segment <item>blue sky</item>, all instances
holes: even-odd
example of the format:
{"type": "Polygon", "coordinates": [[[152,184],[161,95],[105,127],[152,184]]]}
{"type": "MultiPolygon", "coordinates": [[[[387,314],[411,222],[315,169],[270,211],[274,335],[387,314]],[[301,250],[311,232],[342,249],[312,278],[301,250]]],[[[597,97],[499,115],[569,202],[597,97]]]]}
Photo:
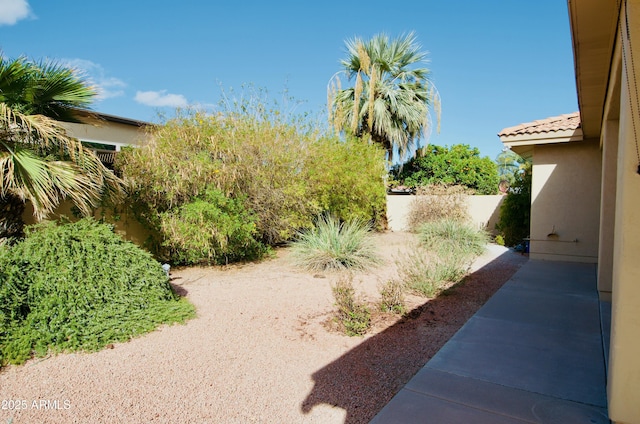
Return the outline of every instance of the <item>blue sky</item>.
{"type": "Polygon", "coordinates": [[[0,0],[0,52],[9,58],[55,59],[82,69],[102,91],[101,99],[92,106],[96,111],[142,120],[158,122],[158,112],[172,113],[176,106],[197,105],[214,108],[220,98],[221,88],[239,90],[244,83],[266,89],[274,98],[281,98],[284,89],[300,103],[296,111],[324,112],[326,105],[327,82],[340,69],[339,60],[345,56],[344,40],[355,37],[368,38],[383,31],[393,38],[414,30],[423,49],[429,52],[431,76],[442,98],[441,133],[433,132],[429,142],[440,145],[467,144],[480,148],[482,154],[495,158],[502,148],[497,134],[502,128],[578,110],[566,0],[457,0],[428,0],[405,3],[373,0],[364,3],[327,0],[314,2],[238,0],[234,2],[172,1],[0,0]]]}

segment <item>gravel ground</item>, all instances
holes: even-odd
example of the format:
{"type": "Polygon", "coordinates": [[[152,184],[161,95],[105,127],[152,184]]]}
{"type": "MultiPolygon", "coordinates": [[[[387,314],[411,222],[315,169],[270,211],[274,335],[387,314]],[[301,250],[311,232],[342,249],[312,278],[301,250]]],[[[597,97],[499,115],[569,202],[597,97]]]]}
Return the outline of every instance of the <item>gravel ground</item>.
{"type": "MultiPolygon", "coordinates": [[[[387,315],[376,317],[374,329],[366,337],[348,337],[326,329],[334,306],[330,287],[337,277],[333,274],[314,274],[291,267],[286,248],[279,250],[274,258],[260,263],[226,267],[192,268],[172,271],[172,284],[196,305],[199,316],[183,325],[165,326],[152,333],[95,353],[64,354],[32,360],[21,366],[10,366],[0,370],[0,423],[363,423],[368,422],[498,288],[513,274],[526,258],[493,244],[474,264],[469,277],[449,294],[432,300],[415,297],[407,298],[412,311],[404,318],[387,315]]],[[[368,301],[376,302],[379,284],[396,276],[396,260],[414,244],[411,234],[390,232],[376,236],[381,254],[387,259],[385,264],[369,272],[354,274],[354,286],[368,301]]]]}

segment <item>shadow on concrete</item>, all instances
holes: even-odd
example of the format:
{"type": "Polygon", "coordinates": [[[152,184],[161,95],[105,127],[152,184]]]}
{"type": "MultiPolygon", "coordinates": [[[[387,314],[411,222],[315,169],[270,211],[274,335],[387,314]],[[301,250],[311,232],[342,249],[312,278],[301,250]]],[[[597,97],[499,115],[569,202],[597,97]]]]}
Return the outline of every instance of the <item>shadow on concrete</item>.
{"type": "Polygon", "coordinates": [[[426,302],[413,310],[389,328],[369,338],[336,360],[313,374],[314,386],[302,404],[301,411],[309,414],[316,405],[325,404],[344,409],[346,413],[345,424],[365,423],[370,421],[391,399],[438,351],[495,292],[526,262],[527,258],[516,253],[508,251],[471,274],[462,282],[437,298],[426,302]]]}

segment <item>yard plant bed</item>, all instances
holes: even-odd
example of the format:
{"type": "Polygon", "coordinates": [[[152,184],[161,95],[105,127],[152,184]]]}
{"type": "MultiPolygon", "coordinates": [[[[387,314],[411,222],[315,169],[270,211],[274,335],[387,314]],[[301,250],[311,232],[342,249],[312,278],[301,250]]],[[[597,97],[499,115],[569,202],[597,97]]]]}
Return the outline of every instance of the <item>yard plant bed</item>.
{"type": "MultiPolygon", "coordinates": [[[[0,371],[0,399],[21,401],[0,410],[0,423],[140,422],[317,423],[367,423],[394,395],[488,299],[518,268],[526,258],[493,245],[486,254],[477,259],[465,281],[435,299],[407,296],[407,312],[404,317],[392,314],[374,314],[373,325],[364,337],[350,337],[327,329],[325,324],[334,310],[331,288],[338,274],[305,271],[293,265],[287,248],[278,249],[273,258],[262,262],[220,267],[194,267],[172,270],[171,282],[178,293],[187,297],[196,307],[197,317],[182,325],[162,326],[159,330],[95,353],[62,354],[31,360],[21,366],[8,366],[0,371]]],[[[378,287],[384,280],[397,277],[396,260],[416,243],[412,234],[388,233],[374,236],[383,261],[377,268],[353,273],[353,286],[359,294],[373,304],[379,299],[378,287]]]]}

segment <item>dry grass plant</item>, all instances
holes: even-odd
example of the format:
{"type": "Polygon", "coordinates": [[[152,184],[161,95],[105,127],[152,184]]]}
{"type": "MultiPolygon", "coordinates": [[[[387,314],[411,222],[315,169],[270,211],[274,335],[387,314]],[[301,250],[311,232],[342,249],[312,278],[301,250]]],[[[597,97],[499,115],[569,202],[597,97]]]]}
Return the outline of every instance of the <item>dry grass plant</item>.
{"type": "Polygon", "coordinates": [[[332,287],[332,291],[337,309],[335,320],[337,321],[344,333],[350,336],[359,336],[364,335],[371,325],[371,314],[367,306],[364,302],[357,298],[352,281],[352,276],[343,274],[332,287]]]}
{"type": "Polygon", "coordinates": [[[462,186],[431,185],[426,187],[418,187],[415,198],[411,203],[407,219],[409,231],[417,232],[421,225],[446,218],[455,220],[464,221],[469,219],[466,200],[466,197],[473,192],[467,188],[462,186]]]}
{"type": "Polygon", "coordinates": [[[381,298],[380,303],[380,310],[383,312],[389,312],[402,314],[406,311],[405,302],[405,283],[401,280],[395,279],[391,279],[383,283],[379,288],[381,298]]]}

